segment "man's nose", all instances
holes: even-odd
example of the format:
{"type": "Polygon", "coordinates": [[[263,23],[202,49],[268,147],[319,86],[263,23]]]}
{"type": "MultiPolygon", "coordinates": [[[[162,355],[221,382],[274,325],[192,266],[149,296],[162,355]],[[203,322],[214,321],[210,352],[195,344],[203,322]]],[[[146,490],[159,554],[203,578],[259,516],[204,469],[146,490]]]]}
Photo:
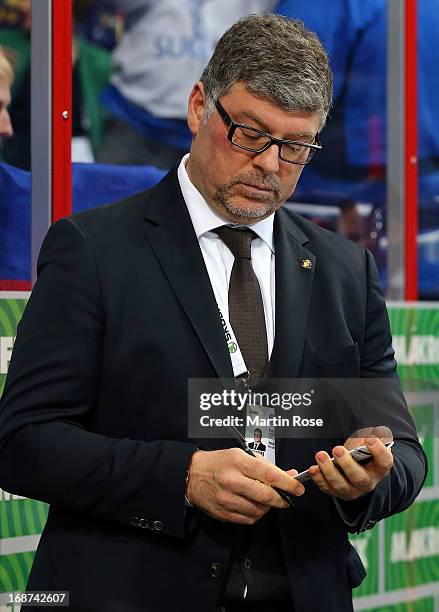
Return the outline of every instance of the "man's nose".
{"type": "Polygon", "coordinates": [[[10,116],[8,111],[4,110],[1,117],[0,118],[0,136],[10,138],[12,138],[13,134],[13,128],[10,116]]]}
{"type": "Polygon", "coordinates": [[[273,144],[267,149],[261,153],[255,155],[253,162],[254,166],[259,168],[266,174],[274,173],[278,172],[279,168],[279,145],[273,144]]]}

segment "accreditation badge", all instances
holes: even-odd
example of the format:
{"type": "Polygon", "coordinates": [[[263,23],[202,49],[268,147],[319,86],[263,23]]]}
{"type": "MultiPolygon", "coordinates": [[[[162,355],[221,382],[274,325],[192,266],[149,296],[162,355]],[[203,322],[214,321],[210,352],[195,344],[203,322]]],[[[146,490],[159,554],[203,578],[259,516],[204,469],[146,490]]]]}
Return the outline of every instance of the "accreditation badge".
{"type": "Polygon", "coordinates": [[[274,408],[257,405],[248,404],[246,408],[246,418],[245,437],[247,445],[252,451],[261,455],[275,465],[275,412],[274,408]]]}

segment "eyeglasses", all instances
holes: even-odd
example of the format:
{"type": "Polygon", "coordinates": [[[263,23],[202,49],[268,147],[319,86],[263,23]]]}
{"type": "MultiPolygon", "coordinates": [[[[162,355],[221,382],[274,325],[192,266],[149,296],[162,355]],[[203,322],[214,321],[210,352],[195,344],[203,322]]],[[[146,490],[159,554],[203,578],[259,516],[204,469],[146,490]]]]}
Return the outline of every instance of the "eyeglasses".
{"type": "Polygon", "coordinates": [[[261,153],[274,144],[279,145],[279,158],[284,161],[292,164],[305,165],[309,163],[315,156],[318,151],[323,149],[316,134],[313,145],[311,144],[276,138],[267,133],[244,124],[233,121],[217,99],[215,106],[227,127],[229,128],[227,136],[228,140],[233,144],[245,150],[257,153],[261,153]]]}

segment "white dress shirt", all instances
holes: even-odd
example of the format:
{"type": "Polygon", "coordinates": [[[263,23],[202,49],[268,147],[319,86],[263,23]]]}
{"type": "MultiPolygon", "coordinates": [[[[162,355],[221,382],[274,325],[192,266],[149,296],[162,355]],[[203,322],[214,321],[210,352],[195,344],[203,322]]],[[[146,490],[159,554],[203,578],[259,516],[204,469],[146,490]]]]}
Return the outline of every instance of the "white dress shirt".
{"type": "MultiPolygon", "coordinates": [[[[201,250],[209,276],[212,287],[217,298],[219,308],[228,321],[229,316],[228,299],[229,282],[234,261],[234,257],[230,250],[213,230],[221,226],[231,224],[212,209],[190,180],[186,168],[189,153],[183,157],[178,169],[178,178],[182,192],[201,250]]],[[[273,235],[273,228],[274,214],[249,226],[258,235],[253,240],[251,245],[252,265],[259,282],[264,309],[267,336],[268,354],[269,358],[273,349],[275,330],[275,265],[273,235]]]]}

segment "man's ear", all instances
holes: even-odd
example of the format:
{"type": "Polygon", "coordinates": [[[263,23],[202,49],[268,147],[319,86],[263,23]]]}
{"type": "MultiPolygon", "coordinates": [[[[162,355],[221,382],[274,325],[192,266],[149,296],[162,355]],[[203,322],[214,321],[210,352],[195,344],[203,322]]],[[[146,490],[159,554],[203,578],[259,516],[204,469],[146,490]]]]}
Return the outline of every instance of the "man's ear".
{"type": "Polygon", "coordinates": [[[188,125],[190,130],[194,136],[197,134],[201,123],[205,105],[205,97],[204,86],[202,82],[198,81],[193,87],[189,97],[188,106],[188,125]]]}

